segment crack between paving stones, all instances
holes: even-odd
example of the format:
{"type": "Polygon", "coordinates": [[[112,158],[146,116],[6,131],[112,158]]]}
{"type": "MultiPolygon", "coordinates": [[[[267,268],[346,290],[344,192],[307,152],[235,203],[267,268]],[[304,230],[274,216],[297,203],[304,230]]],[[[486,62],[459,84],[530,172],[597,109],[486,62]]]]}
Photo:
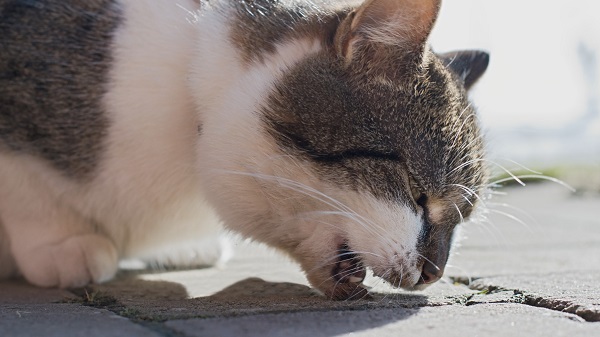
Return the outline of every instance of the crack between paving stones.
{"type": "Polygon", "coordinates": [[[538,307],[546,308],[557,311],[564,312],[576,315],[580,317],[587,322],[600,322],[600,312],[587,308],[586,307],[572,302],[573,301],[554,299],[549,299],[538,296],[532,295],[525,295],[523,304],[538,307]]]}
{"type": "MultiPolygon", "coordinates": [[[[463,285],[472,290],[477,290],[481,292],[464,296],[457,296],[451,297],[456,304],[467,306],[482,304],[496,304],[509,303],[526,305],[571,314],[580,319],[569,318],[578,322],[600,322],[600,312],[590,309],[567,300],[550,299],[526,293],[517,289],[509,289],[491,285],[474,285],[473,281],[481,278],[474,278],[450,277],[454,283],[463,285]],[[512,293],[508,298],[487,302],[478,302],[474,300],[476,296],[497,294],[502,292],[512,293]]],[[[87,306],[108,310],[119,316],[127,319],[131,322],[166,337],[185,337],[186,335],[166,325],[167,318],[158,316],[146,316],[134,308],[128,308],[112,296],[84,289],[72,292],[79,297],[78,303],[87,306]]],[[[338,310],[359,310],[369,309],[369,304],[362,308],[338,308],[338,310]]],[[[403,308],[427,307],[432,306],[431,304],[426,304],[403,308]]],[[[263,312],[258,314],[278,313],[274,312],[263,312]]],[[[189,319],[194,317],[180,318],[189,319]]]]}
{"type": "MultiPolygon", "coordinates": [[[[167,316],[155,315],[149,315],[144,313],[138,309],[130,307],[120,302],[118,298],[106,293],[90,288],[70,289],[77,299],[69,299],[64,301],[71,303],[77,303],[86,306],[107,310],[119,316],[127,319],[131,322],[166,337],[186,337],[187,335],[177,330],[166,325],[170,320],[167,316]]],[[[314,308],[296,309],[292,311],[296,313],[307,312],[327,312],[332,310],[341,311],[367,311],[373,309],[387,309],[400,307],[409,310],[418,310],[418,308],[436,306],[428,303],[416,303],[408,305],[393,305],[380,307],[371,303],[365,303],[356,307],[314,308]]],[[[241,313],[222,316],[225,317],[233,317],[289,313],[290,309],[277,309],[260,312],[252,313],[241,313]]],[[[176,320],[184,320],[200,318],[207,318],[220,317],[219,313],[212,316],[191,315],[184,317],[177,317],[176,320]]],[[[439,304],[439,306],[444,305],[448,304],[439,304]]]]}
{"type": "Polygon", "coordinates": [[[151,317],[142,315],[138,310],[129,308],[118,301],[115,297],[96,291],[85,288],[80,289],[74,289],[70,291],[80,299],[78,300],[69,300],[72,302],[79,303],[82,305],[107,310],[136,324],[146,329],[154,332],[164,337],[185,337],[188,336],[164,324],[167,320],[161,317],[151,317]]]}
{"type": "Polygon", "coordinates": [[[473,278],[469,279],[462,277],[450,277],[454,283],[462,284],[472,290],[478,290],[481,292],[467,296],[463,301],[458,301],[467,306],[488,303],[508,303],[521,304],[566,313],[572,314],[581,318],[581,321],[590,322],[600,322],[600,312],[585,307],[568,300],[552,299],[542,297],[537,295],[529,294],[517,289],[511,289],[490,285],[474,285],[473,281],[481,278],[473,278]],[[505,300],[500,300],[492,302],[471,302],[478,295],[490,295],[499,293],[501,292],[513,292],[512,296],[505,300]]]}

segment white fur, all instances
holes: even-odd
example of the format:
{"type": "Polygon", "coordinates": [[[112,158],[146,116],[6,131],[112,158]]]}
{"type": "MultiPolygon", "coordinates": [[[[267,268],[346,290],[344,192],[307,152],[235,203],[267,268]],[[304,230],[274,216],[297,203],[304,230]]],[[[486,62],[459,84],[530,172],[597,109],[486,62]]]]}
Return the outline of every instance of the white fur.
{"type": "MultiPolygon", "coordinates": [[[[101,176],[96,181],[94,188],[100,199],[92,201],[94,205],[103,204],[101,211],[117,207],[126,210],[120,214],[114,211],[107,221],[111,223],[128,223],[130,241],[123,243],[126,255],[138,254],[147,250],[153,250],[164,242],[178,241],[182,238],[196,238],[215,233],[217,220],[204,201],[195,168],[197,163],[195,148],[199,123],[187,85],[188,72],[197,31],[189,20],[188,12],[193,11],[196,5],[194,1],[154,1],[150,4],[136,1],[124,1],[127,20],[126,27],[118,36],[115,48],[116,62],[112,72],[113,81],[105,103],[112,114],[112,122],[108,152],[111,156],[105,161],[101,176]]],[[[124,237],[114,227],[115,236],[124,237]]]]}
{"type": "Polygon", "coordinates": [[[10,238],[12,252],[26,278],[33,283],[45,286],[54,285],[71,286],[89,282],[100,282],[111,277],[116,270],[117,257],[139,257],[151,259],[158,254],[161,260],[193,264],[214,263],[218,253],[204,251],[198,244],[201,240],[217,236],[220,228],[215,214],[204,200],[195,169],[197,162],[195,148],[198,121],[187,86],[189,64],[197,34],[184,7],[192,11],[198,5],[192,0],[175,2],[164,0],[151,2],[123,1],[126,23],[117,33],[111,83],[105,101],[111,122],[109,133],[107,156],[103,159],[100,174],[89,183],[79,184],[64,178],[38,159],[21,156],[1,155],[0,160],[0,212],[3,224],[10,238]],[[195,254],[181,254],[178,250],[187,248],[198,250],[195,254]],[[193,256],[198,261],[179,261],[181,256],[193,256]],[[76,256],[79,260],[66,263],[69,256],[76,256]],[[72,243],[70,237],[81,237],[80,242],[72,243]],[[64,263],[49,263],[48,259],[64,263]]]}
{"type": "MultiPolygon", "coordinates": [[[[81,286],[93,281],[100,282],[111,278],[116,271],[117,261],[117,250],[114,244],[82,214],[69,203],[70,186],[56,174],[35,159],[4,154],[0,158],[0,212],[5,230],[9,238],[12,255],[18,266],[21,273],[32,283],[42,286],[81,286]]],[[[6,262],[2,260],[3,275],[6,262]]]]}

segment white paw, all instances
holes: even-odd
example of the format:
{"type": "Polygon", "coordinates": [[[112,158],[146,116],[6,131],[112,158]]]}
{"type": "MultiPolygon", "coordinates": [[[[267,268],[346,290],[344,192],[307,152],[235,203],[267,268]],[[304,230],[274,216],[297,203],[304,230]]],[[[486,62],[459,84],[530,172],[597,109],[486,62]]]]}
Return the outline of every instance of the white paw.
{"type": "Polygon", "coordinates": [[[181,268],[185,269],[218,265],[225,263],[232,256],[232,251],[231,246],[227,239],[223,237],[216,237],[194,242],[163,250],[153,258],[149,258],[144,259],[151,268],[181,268]]]}
{"type": "Polygon", "coordinates": [[[113,243],[103,236],[92,234],[72,236],[57,244],[39,247],[32,251],[23,258],[18,260],[18,265],[22,274],[30,283],[44,287],[57,287],[65,288],[85,286],[90,283],[100,283],[110,279],[116,274],[118,263],[118,253],[113,243]]]}

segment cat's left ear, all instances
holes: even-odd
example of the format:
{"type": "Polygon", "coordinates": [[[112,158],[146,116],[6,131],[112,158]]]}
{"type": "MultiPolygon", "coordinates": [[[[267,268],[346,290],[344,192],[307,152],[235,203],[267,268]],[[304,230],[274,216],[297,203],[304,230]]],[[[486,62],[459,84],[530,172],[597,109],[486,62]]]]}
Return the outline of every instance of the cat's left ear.
{"type": "Polygon", "coordinates": [[[441,54],[439,56],[443,63],[461,79],[466,89],[469,90],[485,72],[489,63],[489,55],[487,52],[476,50],[468,50],[466,51],[457,51],[441,54]]]}
{"type": "Polygon", "coordinates": [[[357,56],[355,51],[369,45],[373,49],[380,52],[386,45],[399,47],[406,54],[421,55],[425,47],[426,41],[431,32],[440,10],[441,0],[366,0],[362,5],[348,15],[340,24],[336,33],[334,41],[337,53],[348,62],[352,62],[357,56]]]}

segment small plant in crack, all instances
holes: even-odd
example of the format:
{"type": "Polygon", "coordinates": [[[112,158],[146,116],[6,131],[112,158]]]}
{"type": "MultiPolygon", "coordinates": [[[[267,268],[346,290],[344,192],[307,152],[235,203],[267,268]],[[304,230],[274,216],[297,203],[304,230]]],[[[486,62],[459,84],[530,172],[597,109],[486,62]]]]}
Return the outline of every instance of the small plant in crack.
{"type": "Polygon", "coordinates": [[[93,290],[86,288],[71,290],[75,295],[79,296],[80,300],[83,305],[100,308],[112,307],[117,305],[117,300],[113,297],[109,295],[103,293],[97,290],[93,290]]]}
{"type": "Polygon", "coordinates": [[[122,310],[118,312],[118,314],[123,317],[130,318],[137,318],[141,315],[141,311],[137,309],[133,308],[126,308],[122,310]]]}

